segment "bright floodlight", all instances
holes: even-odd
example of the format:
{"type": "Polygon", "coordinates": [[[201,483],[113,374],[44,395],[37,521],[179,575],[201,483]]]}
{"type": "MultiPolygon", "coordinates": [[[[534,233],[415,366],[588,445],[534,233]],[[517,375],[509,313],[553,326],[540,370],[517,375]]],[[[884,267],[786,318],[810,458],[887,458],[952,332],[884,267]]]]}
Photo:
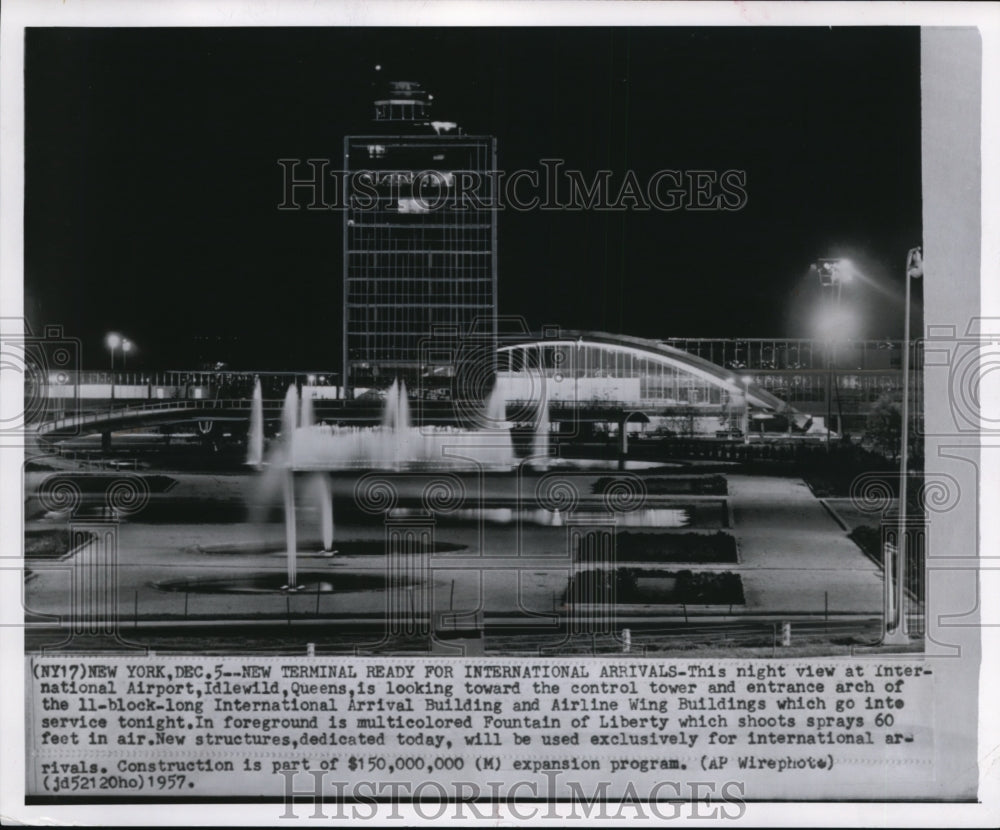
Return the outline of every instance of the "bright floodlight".
{"type": "Polygon", "coordinates": [[[109,333],[106,337],[106,344],[109,349],[113,350],[119,347],[122,343],[122,339],[120,335],[116,333],[109,333]]]}
{"type": "Polygon", "coordinates": [[[121,345],[122,351],[126,353],[130,351],[133,345],[133,344],[128,338],[122,338],[121,345]]]}
{"type": "Polygon", "coordinates": [[[821,259],[816,262],[813,267],[819,275],[821,285],[828,286],[851,282],[857,270],[852,261],[845,258],[839,259],[821,259]]]}

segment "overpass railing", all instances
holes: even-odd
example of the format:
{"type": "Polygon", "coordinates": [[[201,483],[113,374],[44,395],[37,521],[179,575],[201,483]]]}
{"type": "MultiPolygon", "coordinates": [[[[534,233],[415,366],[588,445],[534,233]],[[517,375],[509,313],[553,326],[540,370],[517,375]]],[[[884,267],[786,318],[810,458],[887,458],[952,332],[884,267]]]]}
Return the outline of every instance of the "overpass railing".
{"type": "MultiPolygon", "coordinates": [[[[158,402],[145,402],[140,405],[131,405],[98,410],[65,417],[41,424],[37,428],[38,434],[44,435],[67,428],[123,419],[156,412],[194,410],[204,411],[221,410],[250,410],[253,401],[246,399],[184,399],[158,402]]],[[[282,399],[264,399],[263,403],[264,409],[274,409],[282,407],[282,399]]]]}

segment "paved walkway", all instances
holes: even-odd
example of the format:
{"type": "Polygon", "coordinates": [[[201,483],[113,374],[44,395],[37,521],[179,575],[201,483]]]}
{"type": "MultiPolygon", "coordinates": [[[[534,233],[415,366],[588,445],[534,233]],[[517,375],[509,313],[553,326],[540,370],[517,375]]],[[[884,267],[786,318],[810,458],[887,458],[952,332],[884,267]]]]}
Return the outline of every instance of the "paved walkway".
{"type": "MultiPolygon", "coordinates": [[[[142,523],[140,516],[119,526],[118,612],[128,625],[137,602],[140,617],[175,616],[204,616],[316,613],[317,595],[209,594],[160,591],[151,584],[157,581],[284,571],[284,555],[254,553],[251,548],[264,542],[280,547],[284,536],[281,523],[251,523],[241,505],[277,497],[263,477],[180,474],[175,488],[160,498],[204,502],[208,515],[221,506],[234,508],[229,522],[142,523]],[[248,546],[242,554],[200,550],[215,545],[248,546]]],[[[857,548],[800,479],[729,475],[730,501],[741,558],[740,565],[710,565],[705,568],[740,571],[749,612],[823,613],[825,597],[830,614],[853,612],[877,613],[881,609],[882,584],[879,571],[857,548]]],[[[573,566],[567,557],[567,529],[561,527],[446,524],[435,529],[437,539],[466,545],[449,569],[436,557],[434,581],[434,608],[505,613],[516,611],[546,615],[557,604],[573,566]],[[506,557],[477,569],[476,558],[506,557]],[[514,559],[519,551],[530,551],[530,556],[514,559]]],[[[337,570],[385,575],[386,559],[380,556],[317,558],[318,511],[303,498],[299,503],[300,571],[325,572],[335,586],[337,570]]],[[[31,609],[42,614],[63,612],[68,606],[71,562],[42,565],[26,591],[31,609]]],[[[320,594],[318,611],[348,613],[376,612],[371,592],[320,594]]],[[[370,523],[337,527],[337,538],[385,540],[385,529],[375,517],[370,523]]],[[[491,479],[490,496],[514,497],[519,490],[516,477],[491,479]]],[[[534,493],[535,481],[522,483],[521,492],[534,493]]],[[[594,477],[580,484],[586,494],[594,477]]]]}
{"type": "Polygon", "coordinates": [[[847,536],[801,479],[777,477],[728,475],[730,499],[741,557],[741,571],[748,608],[823,612],[825,595],[830,613],[853,611],[880,612],[882,605],[882,581],[880,571],[847,536]]]}

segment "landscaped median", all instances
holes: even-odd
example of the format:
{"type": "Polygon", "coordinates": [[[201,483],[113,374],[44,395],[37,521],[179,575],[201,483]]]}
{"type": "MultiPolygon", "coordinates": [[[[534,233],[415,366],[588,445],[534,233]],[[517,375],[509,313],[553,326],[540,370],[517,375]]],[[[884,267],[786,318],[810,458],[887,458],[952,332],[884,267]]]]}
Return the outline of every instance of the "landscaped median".
{"type": "Polygon", "coordinates": [[[593,569],[578,571],[570,579],[562,600],[567,606],[600,604],[629,605],[743,605],[744,597],[740,576],[730,571],[693,571],[686,569],[675,571],[626,567],[617,567],[612,569],[593,569]]]}
{"type": "MultiPolygon", "coordinates": [[[[713,533],[681,532],[619,532],[615,537],[615,559],[620,562],[688,563],[693,564],[736,563],[738,559],[736,540],[730,534],[720,531],[713,533]]],[[[575,553],[580,559],[579,544],[575,553]]]]}

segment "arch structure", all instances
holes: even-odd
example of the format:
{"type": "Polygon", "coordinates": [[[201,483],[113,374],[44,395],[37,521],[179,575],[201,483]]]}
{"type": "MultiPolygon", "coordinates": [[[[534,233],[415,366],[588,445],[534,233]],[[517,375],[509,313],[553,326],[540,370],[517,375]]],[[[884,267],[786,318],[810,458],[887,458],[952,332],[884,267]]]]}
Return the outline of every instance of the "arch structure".
{"type": "Polygon", "coordinates": [[[762,414],[797,414],[786,402],[734,372],[662,342],[621,335],[577,331],[560,332],[558,336],[504,344],[498,348],[497,375],[508,401],[547,402],[550,407],[573,407],[583,410],[615,409],[643,411],[650,415],[701,422],[692,432],[711,432],[744,420],[749,410],[762,414]]]}

